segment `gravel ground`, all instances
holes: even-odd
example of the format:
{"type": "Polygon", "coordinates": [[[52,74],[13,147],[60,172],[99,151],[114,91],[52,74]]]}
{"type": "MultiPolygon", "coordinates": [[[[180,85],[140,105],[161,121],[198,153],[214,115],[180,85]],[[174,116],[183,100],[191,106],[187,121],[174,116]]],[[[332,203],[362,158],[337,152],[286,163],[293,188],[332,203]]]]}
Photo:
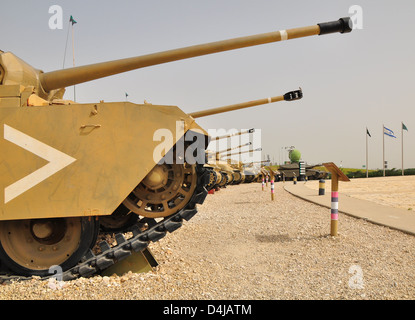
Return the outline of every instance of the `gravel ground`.
{"type": "Polygon", "coordinates": [[[259,183],[228,187],[207,197],[196,216],[173,233],[150,246],[153,253],[159,264],[153,272],[135,274],[131,272],[121,276],[83,278],[66,282],[32,280],[0,285],[0,298],[9,300],[36,299],[42,300],[77,299],[93,300],[102,299],[202,300],[223,299],[252,300],[309,299],[318,300],[335,299],[366,299],[370,300],[405,299],[411,300],[415,298],[415,237],[361,220],[342,215],[339,219],[339,237],[330,237],[330,215],[328,209],[300,200],[283,190],[283,183],[277,183],[275,201],[271,201],[269,190],[263,192],[259,183]]]}

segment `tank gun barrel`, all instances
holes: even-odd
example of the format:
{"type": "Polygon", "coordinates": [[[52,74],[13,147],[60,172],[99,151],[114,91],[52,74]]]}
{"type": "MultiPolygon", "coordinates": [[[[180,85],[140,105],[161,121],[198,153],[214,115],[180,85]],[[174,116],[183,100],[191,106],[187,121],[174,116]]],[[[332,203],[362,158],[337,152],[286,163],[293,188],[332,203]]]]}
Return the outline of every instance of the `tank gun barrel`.
{"type": "Polygon", "coordinates": [[[197,118],[227,112],[247,108],[276,102],[283,101],[292,101],[302,99],[303,95],[301,87],[300,89],[295,91],[291,91],[283,95],[272,97],[261,99],[235,104],[221,107],[198,111],[188,114],[194,118],[197,118]]]}
{"type": "Polygon", "coordinates": [[[342,33],[352,32],[351,18],[347,17],[332,22],[322,23],[313,26],[296,28],[242,37],[175,49],[136,57],[116,60],[60,70],[42,73],[39,74],[39,80],[42,87],[45,92],[66,87],[137,69],[146,67],[184,59],[242,48],[286,40],[316,35],[320,35],[339,32],[342,33]]]}
{"type": "Polygon", "coordinates": [[[246,153],[248,153],[256,151],[262,151],[262,148],[256,148],[258,149],[249,150],[240,152],[230,153],[224,155],[221,157],[226,157],[234,155],[238,155],[246,153]]]}
{"type": "Polygon", "coordinates": [[[230,151],[236,149],[246,146],[253,144],[250,142],[243,144],[236,147],[225,149],[227,150],[222,150],[215,153],[216,155],[217,156],[222,153],[230,151]]]}
{"type": "Polygon", "coordinates": [[[251,129],[247,129],[249,130],[242,131],[232,134],[220,136],[216,137],[211,139],[211,141],[219,140],[221,139],[228,138],[240,135],[250,133],[252,133],[256,130],[253,128],[251,129]]]}
{"type": "Polygon", "coordinates": [[[245,163],[244,166],[248,166],[252,165],[256,163],[261,163],[261,164],[266,162],[270,162],[270,160],[263,160],[261,161],[254,161],[249,163],[245,163]]]}

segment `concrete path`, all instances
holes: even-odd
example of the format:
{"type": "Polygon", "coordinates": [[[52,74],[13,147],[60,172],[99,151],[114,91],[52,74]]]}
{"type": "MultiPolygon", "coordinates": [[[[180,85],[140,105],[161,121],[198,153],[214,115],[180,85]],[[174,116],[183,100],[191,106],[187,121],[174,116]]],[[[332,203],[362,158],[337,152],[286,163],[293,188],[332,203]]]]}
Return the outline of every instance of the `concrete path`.
{"type": "MultiPolygon", "coordinates": [[[[407,210],[380,205],[376,203],[351,197],[341,193],[341,185],[339,191],[339,213],[343,213],[355,217],[365,219],[370,222],[396,229],[415,236],[415,212],[407,210]]],[[[329,211],[331,207],[331,190],[325,190],[325,196],[318,196],[318,190],[314,190],[307,187],[302,181],[294,185],[291,181],[284,184],[284,189],[290,193],[300,198],[328,208],[329,211]]]]}

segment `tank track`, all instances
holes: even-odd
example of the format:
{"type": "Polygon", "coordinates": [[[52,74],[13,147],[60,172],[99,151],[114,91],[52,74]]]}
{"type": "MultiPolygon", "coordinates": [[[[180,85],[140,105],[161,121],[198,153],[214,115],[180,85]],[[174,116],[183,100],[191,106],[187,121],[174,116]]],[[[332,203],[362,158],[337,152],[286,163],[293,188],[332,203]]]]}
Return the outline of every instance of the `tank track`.
{"type": "MultiPolygon", "coordinates": [[[[69,281],[81,277],[89,277],[98,274],[113,265],[129,256],[134,252],[138,252],[144,250],[152,242],[156,242],[161,239],[169,232],[173,232],[182,226],[184,220],[189,221],[197,212],[196,205],[203,203],[208,193],[206,187],[209,183],[210,175],[210,169],[198,164],[196,167],[197,177],[197,186],[190,201],[185,207],[174,214],[158,222],[154,219],[146,218],[141,219],[133,226],[114,235],[118,245],[112,247],[105,241],[98,243],[102,253],[95,255],[90,249],[77,265],[66,271],[62,275],[62,281],[69,281]],[[127,240],[122,234],[126,232],[132,232],[133,236],[127,240]],[[149,228],[143,231],[140,227],[145,222],[149,228]]],[[[11,275],[7,274],[0,274],[0,283],[12,281],[28,280],[34,278],[15,275],[11,275]]],[[[39,279],[57,278],[56,274],[44,277],[39,279]]]]}

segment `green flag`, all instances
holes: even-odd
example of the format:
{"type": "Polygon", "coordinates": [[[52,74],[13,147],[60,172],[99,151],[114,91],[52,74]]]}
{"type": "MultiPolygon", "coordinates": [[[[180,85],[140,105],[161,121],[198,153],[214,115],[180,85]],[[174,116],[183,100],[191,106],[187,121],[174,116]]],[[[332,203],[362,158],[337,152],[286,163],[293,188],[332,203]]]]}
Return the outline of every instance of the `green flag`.
{"type": "Polygon", "coordinates": [[[402,129],[408,131],[407,127],[402,123],[402,129]]]}
{"type": "Polygon", "coordinates": [[[76,22],[77,23],[72,16],[71,14],[69,22],[70,21],[72,24],[73,26],[76,22]]]}

